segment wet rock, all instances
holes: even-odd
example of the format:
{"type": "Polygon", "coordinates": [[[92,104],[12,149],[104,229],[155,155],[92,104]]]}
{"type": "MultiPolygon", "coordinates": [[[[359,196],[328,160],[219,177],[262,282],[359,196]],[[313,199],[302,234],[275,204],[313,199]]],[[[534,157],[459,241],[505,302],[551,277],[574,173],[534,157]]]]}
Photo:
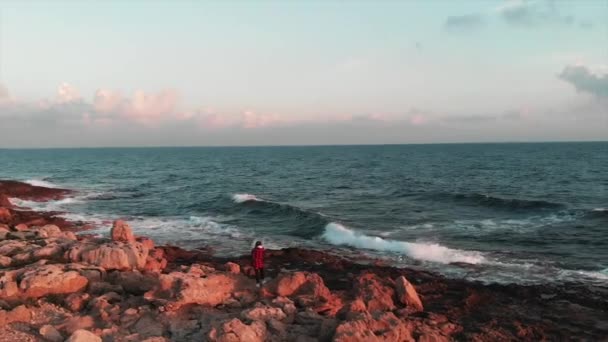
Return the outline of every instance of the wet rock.
{"type": "Polygon", "coordinates": [[[83,290],[88,285],[88,280],[75,271],[65,271],[62,267],[55,265],[45,265],[26,270],[23,274],[19,287],[25,297],[30,298],[37,298],[53,294],[69,294],[83,290]]]}
{"type": "Polygon", "coordinates": [[[102,339],[89,331],[82,329],[73,332],[70,336],[65,342],[102,342],[102,339]]]}
{"type": "Polygon", "coordinates": [[[110,234],[113,241],[118,241],[131,243],[136,242],[131,228],[125,221],[121,220],[116,220],[113,224],[110,234]]]}
{"type": "Polygon", "coordinates": [[[39,329],[39,333],[45,340],[53,342],[62,342],[64,339],[60,332],[54,327],[48,324],[43,326],[39,329]]]}
{"type": "Polygon", "coordinates": [[[423,305],[413,285],[403,276],[396,279],[395,286],[396,292],[398,300],[403,304],[416,310],[417,311],[424,311],[423,305]]]}
{"type": "Polygon", "coordinates": [[[236,318],[221,324],[220,328],[212,328],[208,336],[210,341],[215,342],[238,342],[242,341],[255,342],[261,342],[265,341],[267,332],[266,325],[262,322],[257,321],[253,322],[249,325],[244,324],[243,322],[236,318]]]}

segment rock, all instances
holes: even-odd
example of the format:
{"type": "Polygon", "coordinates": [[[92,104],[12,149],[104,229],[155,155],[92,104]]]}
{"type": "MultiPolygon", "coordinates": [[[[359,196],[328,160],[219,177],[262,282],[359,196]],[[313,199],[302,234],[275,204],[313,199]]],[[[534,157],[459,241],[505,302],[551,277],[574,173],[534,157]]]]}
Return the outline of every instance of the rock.
{"type": "Polygon", "coordinates": [[[76,246],[66,253],[72,261],[79,261],[98,266],[108,270],[122,270],[143,269],[145,265],[148,254],[148,249],[141,244],[136,242],[127,244],[122,242],[112,242],[89,248],[80,246],[76,246]]]}
{"type": "Polygon", "coordinates": [[[7,272],[0,276],[0,296],[3,300],[14,299],[20,295],[19,288],[16,279],[16,274],[13,272],[7,272]]]}
{"type": "Polygon", "coordinates": [[[8,209],[4,207],[0,207],[0,223],[4,223],[7,224],[11,222],[12,220],[12,215],[9,209],[8,209]]]}
{"type": "Polygon", "coordinates": [[[37,232],[38,237],[43,238],[55,238],[60,237],[64,234],[63,233],[60,228],[55,225],[46,225],[36,230],[38,231],[37,232]]]}
{"type": "Polygon", "coordinates": [[[269,332],[273,335],[280,340],[286,340],[287,332],[288,329],[286,324],[280,321],[273,319],[272,319],[267,322],[268,333],[269,332]]]}
{"type": "Polygon", "coordinates": [[[86,330],[80,329],[78,330],[77,330],[73,333],[71,335],[65,342],[102,342],[102,339],[94,334],[86,330]]]}
{"type": "Polygon", "coordinates": [[[423,305],[413,285],[403,276],[396,279],[395,286],[398,300],[403,304],[409,307],[413,308],[417,311],[424,311],[423,305]]]}
{"type": "Polygon", "coordinates": [[[8,196],[4,194],[0,194],[0,207],[12,208],[13,206],[13,205],[8,196]]]}
{"type": "Polygon", "coordinates": [[[29,227],[25,224],[22,223],[15,225],[13,228],[14,231],[25,231],[29,230],[29,227]]]}
{"type": "Polygon", "coordinates": [[[64,303],[65,307],[66,307],[73,312],[80,312],[87,304],[91,296],[87,293],[74,293],[69,295],[65,298],[64,303]]]}
{"type": "Polygon", "coordinates": [[[297,309],[295,306],[293,301],[286,297],[278,297],[274,299],[273,298],[272,303],[273,305],[281,308],[284,313],[289,316],[295,315],[297,313],[297,309]]]}
{"type": "Polygon", "coordinates": [[[23,274],[19,287],[25,297],[30,298],[37,298],[53,294],[69,294],[83,290],[88,285],[88,280],[75,271],[65,271],[62,267],[55,265],[45,265],[26,270],[23,274]]]}
{"type": "Polygon", "coordinates": [[[64,252],[63,247],[57,244],[52,244],[39,248],[32,252],[32,256],[34,260],[45,259],[58,259],[62,257],[64,252]]]}
{"type": "Polygon", "coordinates": [[[95,322],[92,316],[75,316],[68,319],[63,325],[63,327],[67,333],[70,335],[79,330],[91,329],[95,326],[95,322]]]}
{"type": "Polygon", "coordinates": [[[159,284],[149,291],[145,293],[144,297],[148,300],[160,302],[165,304],[169,310],[175,310],[184,305],[189,304],[197,304],[207,306],[216,306],[225,302],[232,297],[233,293],[254,287],[253,280],[241,275],[237,275],[221,273],[215,273],[210,275],[205,278],[200,278],[195,275],[178,272],[173,272],[169,274],[161,274],[159,278],[159,284]]]}
{"type": "Polygon", "coordinates": [[[393,300],[394,291],[392,287],[385,283],[385,281],[372,273],[364,273],[357,278],[354,288],[355,288],[355,294],[356,298],[361,299],[370,313],[377,311],[391,311],[395,309],[395,306],[393,300]]]}
{"type": "Polygon", "coordinates": [[[436,332],[426,332],[428,333],[421,334],[418,338],[417,342],[448,342],[451,340],[450,339],[436,332]]]}
{"type": "Polygon", "coordinates": [[[62,342],[64,339],[60,332],[54,327],[51,325],[46,325],[42,326],[39,330],[39,334],[46,340],[53,342],[62,342]]]}
{"type": "Polygon", "coordinates": [[[142,273],[138,271],[134,271],[120,272],[116,271],[111,273],[108,278],[111,283],[122,286],[122,287],[126,292],[137,295],[142,295],[146,292],[149,291],[159,284],[158,278],[157,274],[142,273]]]}
{"type": "Polygon", "coordinates": [[[266,325],[262,322],[257,321],[252,323],[251,325],[247,325],[238,319],[234,318],[232,320],[225,322],[218,328],[213,328],[209,334],[209,340],[215,342],[238,342],[242,341],[253,342],[263,342],[266,338],[266,325]]]}
{"type": "Polygon", "coordinates": [[[0,240],[5,239],[10,231],[10,230],[7,225],[3,224],[0,224],[0,240]]]}
{"type": "Polygon", "coordinates": [[[305,272],[293,272],[295,273],[280,274],[276,281],[276,291],[277,295],[285,297],[294,296],[310,296],[315,300],[329,301],[332,296],[330,290],[326,287],[322,278],[318,274],[305,272]]]}
{"type": "Polygon", "coordinates": [[[350,320],[358,316],[363,313],[368,312],[365,303],[361,299],[357,299],[343,306],[343,308],[338,312],[339,316],[347,320],[350,320]]]}
{"type": "Polygon", "coordinates": [[[110,234],[113,241],[118,241],[131,243],[136,242],[131,228],[125,221],[121,220],[116,220],[113,224],[110,234]]]}
{"type": "Polygon", "coordinates": [[[281,309],[276,307],[261,306],[246,310],[241,313],[241,317],[248,320],[253,321],[263,321],[276,320],[280,321],[285,319],[288,316],[281,309]]]}
{"type": "Polygon", "coordinates": [[[104,294],[109,292],[122,293],[123,293],[124,290],[122,286],[117,284],[111,284],[107,282],[89,282],[88,292],[92,294],[104,294]]]}
{"type": "Polygon", "coordinates": [[[407,323],[400,320],[391,312],[381,313],[374,317],[368,317],[351,321],[343,321],[336,329],[334,337],[334,341],[338,342],[363,341],[368,341],[372,342],[377,341],[392,341],[396,342],[407,341],[414,341],[411,334],[411,328],[407,323]]]}
{"type": "Polygon", "coordinates": [[[235,274],[239,274],[240,272],[240,267],[238,264],[231,262],[227,262],[224,266],[224,268],[227,272],[235,274]]]}
{"type": "Polygon", "coordinates": [[[24,305],[19,305],[9,312],[7,312],[6,317],[6,321],[7,323],[18,322],[28,322],[31,320],[32,316],[32,312],[24,305]]]}
{"type": "Polygon", "coordinates": [[[12,262],[12,260],[11,258],[6,256],[0,255],[0,267],[5,267],[5,268],[10,266],[12,262]]]}
{"type": "Polygon", "coordinates": [[[145,315],[137,321],[133,329],[133,331],[137,333],[142,337],[147,338],[145,337],[162,336],[164,332],[164,327],[160,322],[149,315],[145,315]]]}

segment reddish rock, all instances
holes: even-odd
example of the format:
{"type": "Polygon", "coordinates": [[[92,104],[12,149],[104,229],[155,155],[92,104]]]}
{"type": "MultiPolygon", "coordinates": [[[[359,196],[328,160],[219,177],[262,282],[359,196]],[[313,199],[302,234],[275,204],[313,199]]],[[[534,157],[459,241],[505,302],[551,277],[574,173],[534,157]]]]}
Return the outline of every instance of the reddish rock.
{"type": "Polygon", "coordinates": [[[226,262],[228,263],[224,264],[224,268],[227,272],[235,274],[239,274],[241,270],[240,271],[240,267],[238,264],[231,262],[226,262]]]}
{"type": "Polygon", "coordinates": [[[11,208],[13,207],[13,205],[9,198],[9,197],[4,194],[0,194],[0,207],[11,208]]]}
{"type": "Polygon", "coordinates": [[[2,223],[9,224],[12,220],[12,215],[9,209],[8,209],[4,207],[0,207],[0,223],[2,223]]]}
{"type": "Polygon", "coordinates": [[[53,294],[69,294],[83,290],[88,285],[88,280],[75,271],[65,271],[62,267],[55,265],[45,265],[26,270],[23,274],[19,287],[25,297],[32,298],[37,298],[53,294]]]}
{"type": "Polygon", "coordinates": [[[69,318],[62,324],[62,328],[66,331],[68,335],[72,335],[75,332],[79,330],[91,329],[95,327],[95,320],[90,316],[75,316],[70,318],[69,318]]]}
{"type": "Polygon", "coordinates": [[[142,273],[138,271],[129,271],[125,272],[112,272],[107,279],[112,283],[121,286],[126,292],[137,295],[141,295],[159,285],[158,275],[156,274],[142,273]]]}
{"type": "Polygon", "coordinates": [[[148,254],[148,249],[141,244],[136,242],[132,243],[115,242],[111,242],[88,248],[80,246],[73,247],[68,253],[69,258],[73,261],[80,261],[101,267],[107,270],[123,270],[142,269],[145,267],[148,254]]]}
{"type": "Polygon", "coordinates": [[[405,322],[400,320],[391,312],[380,313],[373,317],[368,317],[350,321],[344,321],[339,324],[335,332],[334,341],[338,342],[365,341],[389,341],[393,342],[414,341],[411,334],[411,327],[405,322]]]}
{"type": "Polygon", "coordinates": [[[355,289],[355,295],[365,303],[366,307],[369,312],[382,311],[391,311],[395,309],[395,306],[393,300],[394,292],[393,288],[382,279],[373,273],[365,273],[356,278],[355,289]]]}
{"type": "Polygon", "coordinates": [[[164,328],[163,324],[153,317],[149,315],[145,315],[137,321],[132,330],[139,335],[144,338],[156,336],[162,336],[164,332],[164,328]]]}
{"type": "Polygon", "coordinates": [[[102,339],[96,335],[86,330],[81,329],[74,331],[70,336],[65,342],[102,342],[102,339]]]}
{"type": "Polygon", "coordinates": [[[241,317],[248,320],[253,321],[263,321],[276,320],[280,321],[285,319],[288,316],[279,308],[275,307],[261,306],[260,306],[246,310],[241,313],[241,317]]]}
{"type": "Polygon", "coordinates": [[[18,322],[28,322],[30,321],[32,317],[32,313],[30,309],[28,309],[25,305],[21,305],[16,307],[12,310],[6,314],[6,321],[7,323],[18,322]]]}
{"type": "Polygon", "coordinates": [[[74,293],[69,295],[65,298],[64,303],[65,307],[66,307],[73,312],[80,312],[87,304],[90,299],[90,295],[87,293],[74,293]]]}
{"type": "Polygon", "coordinates": [[[326,287],[322,278],[318,274],[306,272],[296,272],[279,275],[274,286],[275,286],[277,295],[286,297],[293,296],[303,297],[301,301],[306,302],[306,306],[310,305],[314,305],[316,301],[329,301],[332,297],[330,290],[326,287]]]}
{"type": "Polygon", "coordinates": [[[136,242],[131,228],[125,221],[121,220],[116,220],[113,224],[110,234],[111,234],[111,239],[114,241],[128,242],[129,243],[136,242]]]}
{"type": "Polygon", "coordinates": [[[36,186],[26,183],[8,180],[0,180],[0,193],[10,197],[36,201],[59,200],[72,193],[72,191],[65,189],[36,186]]]}
{"type": "Polygon", "coordinates": [[[397,297],[400,302],[408,307],[410,307],[417,311],[424,311],[423,305],[413,285],[403,276],[401,276],[395,281],[395,286],[397,297]]]}
{"type": "Polygon", "coordinates": [[[235,318],[222,324],[219,328],[213,328],[209,334],[209,340],[213,342],[239,342],[243,341],[252,342],[264,342],[266,338],[266,325],[262,322],[257,321],[247,325],[238,319],[235,318]]]}
{"type": "Polygon", "coordinates": [[[197,304],[207,306],[216,306],[225,302],[232,297],[233,293],[244,290],[248,288],[253,288],[253,280],[240,275],[224,274],[220,273],[212,274],[204,278],[200,278],[194,275],[177,272],[159,275],[159,285],[144,295],[147,300],[160,302],[166,304],[168,309],[174,310],[184,305],[191,304],[197,304]]]}
{"type": "Polygon", "coordinates": [[[5,267],[5,268],[10,266],[12,262],[12,260],[11,258],[6,256],[0,255],[0,267],[5,267]]]}
{"type": "Polygon", "coordinates": [[[15,225],[13,228],[14,231],[25,231],[29,230],[29,227],[25,224],[22,223],[15,225]]]}
{"type": "Polygon", "coordinates": [[[49,224],[37,229],[37,235],[41,238],[55,238],[63,236],[63,233],[60,228],[55,225],[49,224]]]}

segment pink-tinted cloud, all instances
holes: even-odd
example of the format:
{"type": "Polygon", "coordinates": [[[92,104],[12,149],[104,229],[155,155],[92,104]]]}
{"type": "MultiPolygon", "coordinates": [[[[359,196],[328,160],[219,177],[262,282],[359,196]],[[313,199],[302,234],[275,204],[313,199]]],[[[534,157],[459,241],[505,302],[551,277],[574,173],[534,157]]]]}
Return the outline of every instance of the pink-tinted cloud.
{"type": "Polygon", "coordinates": [[[70,103],[82,100],[81,96],[76,88],[65,82],[64,82],[59,85],[57,91],[56,102],[60,104],[70,103]]]}

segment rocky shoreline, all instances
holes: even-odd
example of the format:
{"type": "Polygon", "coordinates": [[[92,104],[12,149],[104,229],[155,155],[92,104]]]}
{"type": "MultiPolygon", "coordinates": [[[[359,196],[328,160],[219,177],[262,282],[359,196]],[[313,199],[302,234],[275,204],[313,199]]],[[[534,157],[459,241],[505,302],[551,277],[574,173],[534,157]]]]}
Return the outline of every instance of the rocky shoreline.
{"type": "Polygon", "coordinates": [[[390,267],[378,263],[367,265],[323,252],[299,249],[272,250],[267,252],[267,270],[271,280],[260,289],[256,289],[247,257],[230,259],[214,257],[212,251],[203,249],[190,251],[173,246],[156,246],[148,237],[134,237],[127,222],[116,221],[109,237],[102,238],[74,233],[87,229],[87,223],[68,221],[51,212],[39,212],[13,206],[10,197],[36,201],[57,200],[73,194],[71,190],[46,188],[13,181],[0,181],[0,341],[324,341],[448,341],[452,340],[501,341],[608,340],[608,288],[574,284],[538,286],[493,285],[450,279],[428,272],[390,267]]]}

